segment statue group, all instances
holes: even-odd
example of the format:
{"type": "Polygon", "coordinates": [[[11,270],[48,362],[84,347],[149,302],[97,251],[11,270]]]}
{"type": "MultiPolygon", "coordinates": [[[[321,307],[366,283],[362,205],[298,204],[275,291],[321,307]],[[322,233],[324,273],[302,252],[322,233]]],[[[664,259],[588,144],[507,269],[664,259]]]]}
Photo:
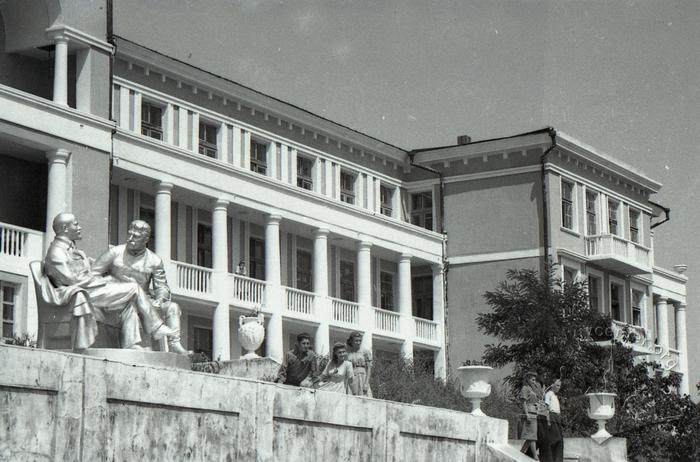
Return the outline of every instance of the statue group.
{"type": "Polygon", "coordinates": [[[75,245],[82,237],[82,229],[74,214],[62,213],[54,218],[52,225],[55,235],[44,259],[41,297],[55,305],[68,305],[72,307],[72,347],[76,352],[89,348],[94,342],[101,324],[119,328],[119,348],[142,349],[142,332],[153,340],[167,339],[169,351],[181,354],[189,353],[180,343],[180,307],[172,301],[163,262],[156,254],[147,248],[151,233],[151,226],[143,220],[135,220],[129,225],[126,243],[112,247],[94,261],[75,245]]]}

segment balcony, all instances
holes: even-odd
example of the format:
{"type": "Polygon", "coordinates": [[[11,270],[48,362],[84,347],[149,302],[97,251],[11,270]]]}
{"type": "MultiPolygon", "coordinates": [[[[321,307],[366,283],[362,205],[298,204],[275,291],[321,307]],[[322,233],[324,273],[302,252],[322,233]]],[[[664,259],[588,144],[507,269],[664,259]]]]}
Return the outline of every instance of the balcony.
{"type": "Polygon", "coordinates": [[[437,322],[431,320],[420,318],[414,317],[415,333],[415,339],[422,342],[427,343],[433,344],[439,341],[438,334],[438,326],[437,322]]]}
{"type": "Polygon", "coordinates": [[[310,317],[314,315],[314,300],[315,296],[313,293],[293,288],[285,287],[287,304],[286,307],[287,311],[298,316],[305,317],[310,317]]]}
{"type": "Polygon", "coordinates": [[[333,319],[338,325],[350,328],[357,328],[359,324],[359,304],[335,298],[331,298],[332,303],[333,319]]]}
{"type": "Polygon", "coordinates": [[[626,275],[649,274],[652,272],[651,266],[650,249],[641,245],[612,234],[585,237],[585,252],[589,260],[607,269],[615,271],[626,275]]]}
{"type": "Polygon", "coordinates": [[[212,294],[212,269],[176,261],[172,261],[172,269],[174,274],[173,289],[176,293],[193,298],[211,298],[212,294]]]}
{"type": "Polygon", "coordinates": [[[652,354],[655,350],[654,342],[643,327],[629,324],[619,321],[613,320],[611,326],[613,337],[613,339],[632,349],[634,355],[647,355],[652,354]]]}
{"type": "Polygon", "coordinates": [[[374,317],[375,327],[379,333],[390,334],[390,336],[397,336],[400,331],[400,314],[396,312],[386,310],[378,308],[373,308],[374,312],[374,317]]]}
{"type": "Polygon", "coordinates": [[[28,274],[28,264],[30,261],[43,259],[43,247],[44,233],[34,230],[0,222],[0,270],[23,275],[28,274]]]}

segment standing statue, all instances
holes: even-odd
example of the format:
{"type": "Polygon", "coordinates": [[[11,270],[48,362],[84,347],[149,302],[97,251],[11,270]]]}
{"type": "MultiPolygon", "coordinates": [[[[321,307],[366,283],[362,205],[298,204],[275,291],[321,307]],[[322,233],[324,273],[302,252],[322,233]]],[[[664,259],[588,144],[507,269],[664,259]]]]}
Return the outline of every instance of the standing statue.
{"type": "Polygon", "coordinates": [[[147,295],[151,304],[158,312],[167,326],[174,333],[168,336],[168,345],[170,351],[181,354],[190,353],[181,345],[180,336],[180,322],[181,310],[178,304],[171,301],[171,294],[168,284],[162,259],[146,247],[151,235],[151,227],[146,221],[136,220],[130,224],[126,243],[112,248],[106,252],[95,261],[92,266],[93,273],[104,275],[110,275],[118,281],[129,282],[135,281],[143,292],[147,295]]]}
{"type": "Polygon", "coordinates": [[[120,282],[110,278],[104,278],[92,272],[90,261],[84,252],[77,248],[75,242],[82,239],[82,229],[74,215],[70,213],[61,213],[54,218],[52,226],[56,236],[49,247],[44,262],[44,273],[54,286],[46,289],[51,291],[56,304],[63,305],[73,300],[74,331],[74,349],[85,349],[93,344],[97,331],[97,322],[121,328],[120,344],[122,348],[139,348],[138,344],[141,340],[139,315],[143,320],[146,330],[154,339],[176,335],[175,331],[167,327],[157,315],[149,299],[138,284],[133,281],[120,282]]]}

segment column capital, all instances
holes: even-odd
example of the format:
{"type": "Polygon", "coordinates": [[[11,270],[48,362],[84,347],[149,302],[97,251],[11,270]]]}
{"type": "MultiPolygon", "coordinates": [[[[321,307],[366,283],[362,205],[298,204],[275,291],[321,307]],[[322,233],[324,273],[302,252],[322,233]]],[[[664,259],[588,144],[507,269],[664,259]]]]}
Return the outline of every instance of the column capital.
{"type": "Polygon", "coordinates": [[[442,274],[444,271],[444,265],[441,263],[433,263],[432,265],[431,263],[431,268],[434,275],[437,274],[442,274]]]}
{"type": "Polygon", "coordinates": [[[53,151],[46,152],[46,156],[47,160],[51,163],[66,163],[71,154],[68,150],[60,148],[53,151]]]}
{"type": "Polygon", "coordinates": [[[373,245],[373,243],[369,241],[365,240],[362,240],[357,243],[357,247],[358,251],[369,251],[373,245]]]}
{"type": "Polygon", "coordinates": [[[314,238],[327,238],[330,232],[328,228],[324,228],[323,227],[319,228],[316,228],[313,233],[314,238]]]}
{"type": "Polygon", "coordinates": [[[172,190],[174,186],[173,183],[172,183],[165,181],[157,181],[154,183],[157,193],[171,193],[172,190]]]}
{"type": "Polygon", "coordinates": [[[686,311],[687,305],[686,303],[681,303],[674,304],[675,309],[678,311],[686,311]]]}
{"type": "Polygon", "coordinates": [[[413,256],[409,253],[406,252],[402,253],[400,255],[399,261],[402,262],[410,262],[413,256]]]}
{"type": "Polygon", "coordinates": [[[222,198],[218,198],[212,200],[213,207],[211,208],[215,211],[220,210],[227,210],[228,206],[231,202],[227,200],[222,198]]]}
{"type": "Polygon", "coordinates": [[[664,296],[657,296],[656,299],[656,303],[660,303],[665,304],[668,302],[668,298],[664,296]]]}
{"type": "Polygon", "coordinates": [[[67,34],[66,34],[64,30],[56,30],[52,31],[49,31],[48,34],[49,38],[53,40],[56,43],[67,43],[69,42],[69,38],[67,34]]]}
{"type": "Polygon", "coordinates": [[[265,223],[268,224],[279,224],[282,218],[281,215],[275,214],[266,214],[265,217],[265,223]]]}

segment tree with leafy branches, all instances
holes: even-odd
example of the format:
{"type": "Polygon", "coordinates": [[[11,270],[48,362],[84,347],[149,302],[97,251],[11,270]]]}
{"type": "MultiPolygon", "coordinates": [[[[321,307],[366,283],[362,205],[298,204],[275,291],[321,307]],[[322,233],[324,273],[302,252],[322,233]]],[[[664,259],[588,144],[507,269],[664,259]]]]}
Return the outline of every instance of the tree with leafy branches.
{"type": "MultiPolygon", "coordinates": [[[[595,423],[587,416],[588,402],[584,395],[590,392],[606,391],[616,393],[616,415],[606,426],[613,435],[627,438],[628,454],[631,459],[687,461],[700,460],[700,409],[687,396],[680,396],[676,391],[680,383],[680,375],[672,373],[660,373],[660,364],[636,360],[631,349],[613,339],[611,318],[590,308],[585,283],[574,281],[565,283],[555,276],[555,267],[550,267],[542,274],[530,269],[510,270],[496,289],[485,294],[485,298],[492,311],[477,315],[478,330],[497,339],[498,343],[487,345],[482,359],[493,367],[513,366],[512,372],[504,379],[513,399],[517,396],[525,372],[535,370],[544,376],[550,384],[557,376],[562,378],[562,387],[559,393],[565,436],[590,436],[595,430],[595,423]]],[[[634,342],[633,333],[623,330],[622,342],[634,342]]]]}

